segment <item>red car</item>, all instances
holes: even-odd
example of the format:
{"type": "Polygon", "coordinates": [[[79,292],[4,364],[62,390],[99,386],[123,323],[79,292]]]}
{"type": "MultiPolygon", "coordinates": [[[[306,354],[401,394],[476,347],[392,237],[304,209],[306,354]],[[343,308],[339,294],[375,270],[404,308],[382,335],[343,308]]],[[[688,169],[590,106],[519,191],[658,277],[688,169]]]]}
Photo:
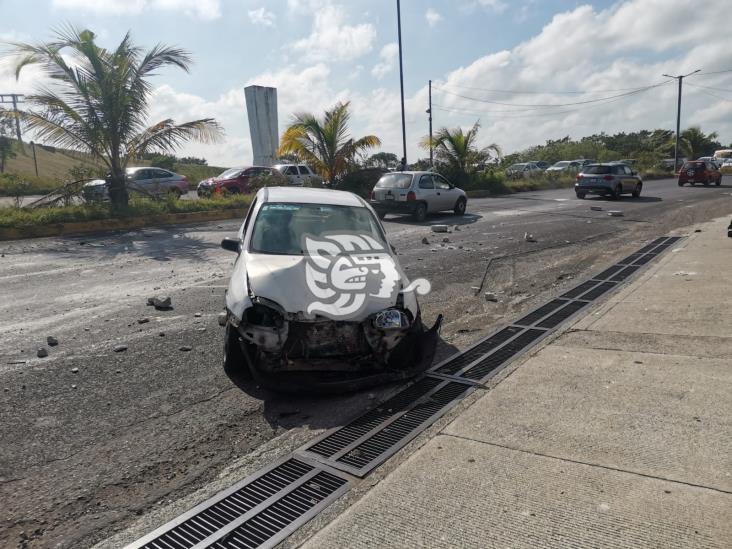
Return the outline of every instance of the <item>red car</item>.
{"type": "Polygon", "coordinates": [[[678,185],[682,186],[686,183],[692,185],[699,183],[706,185],[713,183],[718,186],[722,183],[722,173],[714,164],[708,161],[697,160],[695,161],[689,161],[685,162],[678,174],[678,185]]]}
{"type": "Polygon", "coordinates": [[[277,170],[273,168],[257,166],[251,166],[249,167],[241,167],[228,169],[219,175],[200,182],[197,187],[197,192],[198,196],[208,196],[214,193],[218,193],[227,192],[233,194],[247,194],[257,190],[251,187],[251,180],[256,177],[266,177],[275,179],[280,185],[286,185],[287,181],[283,175],[277,170]]]}

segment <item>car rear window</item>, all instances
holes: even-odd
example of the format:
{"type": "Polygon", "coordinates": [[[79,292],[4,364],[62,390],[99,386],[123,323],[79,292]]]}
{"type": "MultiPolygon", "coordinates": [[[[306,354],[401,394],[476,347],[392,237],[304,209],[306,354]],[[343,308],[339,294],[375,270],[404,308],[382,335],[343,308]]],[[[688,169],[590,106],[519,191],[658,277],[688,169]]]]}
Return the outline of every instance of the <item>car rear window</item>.
{"type": "Polygon", "coordinates": [[[706,165],[705,164],[704,162],[688,162],[684,164],[683,168],[702,168],[706,165]]]}
{"type": "Polygon", "coordinates": [[[605,165],[590,165],[583,168],[583,173],[588,174],[610,174],[612,171],[612,167],[605,165]]]}
{"type": "Polygon", "coordinates": [[[376,188],[389,188],[406,189],[410,186],[412,179],[412,174],[396,173],[383,175],[376,184],[376,188]]]}
{"type": "Polygon", "coordinates": [[[261,207],[254,222],[252,238],[250,248],[252,252],[259,253],[285,255],[304,255],[304,235],[320,237],[326,234],[353,234],[366,235],[385,245],[384,237],[373,216],[367,208],[361,207],[319,204],[283,203],[267,203],[261,207]]]}

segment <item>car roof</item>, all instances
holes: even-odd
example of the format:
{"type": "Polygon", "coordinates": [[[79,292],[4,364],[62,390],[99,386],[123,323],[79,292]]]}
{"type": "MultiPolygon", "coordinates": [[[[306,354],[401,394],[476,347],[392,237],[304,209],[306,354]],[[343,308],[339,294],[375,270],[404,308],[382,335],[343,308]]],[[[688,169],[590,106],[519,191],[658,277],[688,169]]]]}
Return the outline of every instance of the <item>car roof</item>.
{"type": "Polygon", "coordinates": [[[140,170],[145,169],[158,169],[173,173],[172,170],[155,166],[140,166],[136,167],[129,167],[125,169],[129,173],[133,173],[140,170]]]}
{"type": "Polygon", "coordinates": [[[365,207],[365,202],[361,198],[354,194],[349,192],[329,189],[324,189],[300,187],[282,187],[276,186],[262,188],[257,194],[257,199],[262,203],[301,203],[335,205],[340,205],[361,207],[365,207]]]}

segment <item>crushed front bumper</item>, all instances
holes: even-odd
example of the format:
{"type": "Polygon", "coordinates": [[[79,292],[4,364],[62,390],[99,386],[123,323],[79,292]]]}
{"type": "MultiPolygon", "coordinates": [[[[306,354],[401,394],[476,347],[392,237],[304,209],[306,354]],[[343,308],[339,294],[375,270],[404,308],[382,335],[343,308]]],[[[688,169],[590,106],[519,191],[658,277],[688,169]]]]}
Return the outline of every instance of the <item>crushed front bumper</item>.
{"type": "Polygon", "coordinates": [[[390,353],[386,366],[359,369],[355,371],[330,371],[314,369],[310,371],[303,370],[271,372],[259,367],[250,345],[242,343],[242,349],[248,367],[255,382],[260,386],[273,391],[294,393],[301,392],[324,394],[343,393],[361,390],[379,385],[407,380],[427,370],[432,363],[435,353],[443,316],[439,315],[434,325],[426,331],[421,322],[415,322],[413,326],[390,353]]]}

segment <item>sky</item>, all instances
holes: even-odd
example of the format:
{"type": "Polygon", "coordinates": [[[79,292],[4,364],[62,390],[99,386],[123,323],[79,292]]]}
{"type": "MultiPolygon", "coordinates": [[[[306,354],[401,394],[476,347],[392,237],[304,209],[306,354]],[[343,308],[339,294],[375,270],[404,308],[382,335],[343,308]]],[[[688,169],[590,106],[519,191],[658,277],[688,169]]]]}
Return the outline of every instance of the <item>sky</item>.
{"type": "MultiPolygon", "coordinates": [[[[683,82],[682,128],[693,125],[718,133],[722,143],[732,143],[732,53],[729,48],[729,17],[720,16],[718,0],[644,0],[580,2],[565,0],[402,0],[402,30],[408,161],[427,156],[418,143],[428,132],[428,81],[433,80],[433,126],[468,127],[480,120],[480,145],[498,143],[506,154],[567,135],[576,138],[596,133],[675,127],[677,83],[663,76],[702,70],[683,82]]],[[[355,138],[371,133],[383,140],[381,150],[401,155],[402,144],[395,0],[0,0],[0,41],[48,41],[54,29],[67,22],[94,31],[101,46],[114,47],[129,29],[136,43],[149,48],[160,42],[189,49],[195,61],[190,73],[167,68],[154,78],[149,122],[171,117],[178,122],[213,116],[225,128],[226,138],[217,145],[188,144],[177,154],[204,157],[213,165],[226,166],[251,164],[252,157],[243,87],[254,84],[278,87],[279,127],[283,131],[295,112],[321,113],[339,101],[351,101],[351,132],[355,138]]],[[[23,72],[19,81],[9,73],[7,63],[0,64],[0,93],[28,93],[44,81],[37,67],[23,72]]]]}

